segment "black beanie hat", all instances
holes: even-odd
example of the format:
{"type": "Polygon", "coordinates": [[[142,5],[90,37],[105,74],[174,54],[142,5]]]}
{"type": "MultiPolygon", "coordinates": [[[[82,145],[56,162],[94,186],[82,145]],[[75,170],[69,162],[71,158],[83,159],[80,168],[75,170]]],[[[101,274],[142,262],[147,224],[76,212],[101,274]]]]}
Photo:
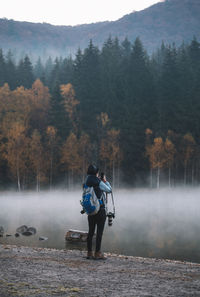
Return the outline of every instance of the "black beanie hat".
{"type": "Polygon", "coordinates": [[[97,174],[99,170],[97,166],[92,164],[90,165],[89,166],[87,172],[88,175],[96,175],[97,174]]]}

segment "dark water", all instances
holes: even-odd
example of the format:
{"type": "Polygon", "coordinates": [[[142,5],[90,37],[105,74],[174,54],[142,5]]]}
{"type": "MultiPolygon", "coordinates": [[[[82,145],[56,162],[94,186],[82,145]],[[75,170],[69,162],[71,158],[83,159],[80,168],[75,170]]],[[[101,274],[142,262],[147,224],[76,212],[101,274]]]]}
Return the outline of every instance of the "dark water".
{"type": "MultiPolygon", "coordinates": [[[[200,263],[200,189],[180,189],[178,190],[143,190],[121,191],[116,192],[114,196],[116,209],[116,217],[113,221],[113,226],[109,228],[107,222],[105,228],[102,245],[102,250],[127,255],[185,260],[200,263]]],[[[87,248],[85,244],[70,244],[65,242],[65,234],[70,229],[75,229],[87,231],[87,215],[80,215],[80,206],[79,201],[81,196],[81,192],[72,192],[57,191],[53,192],[29,193],[1,193],[0,204],[0,226],[4,226],[5,234],[10,234],[13,236],[0,238],[0,243],[45,247],[64,249],[64,248],[71,249],[76,248],[83,249],[87,248]],[[17,238],[14,236],[17,227],[24,224],[28,226],[34,226],[37,230],[37,234],[29,237],[21,236],[17,238]],[[40,236],[48,237],[48,241],[39,241],[40,236]]]]}

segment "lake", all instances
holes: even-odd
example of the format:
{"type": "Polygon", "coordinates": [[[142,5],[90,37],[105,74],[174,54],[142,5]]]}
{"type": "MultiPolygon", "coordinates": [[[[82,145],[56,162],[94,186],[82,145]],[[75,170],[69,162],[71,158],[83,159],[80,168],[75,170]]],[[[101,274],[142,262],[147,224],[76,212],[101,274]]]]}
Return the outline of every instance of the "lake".
{"type": "MultiPolygon", "coordinates": [[[[116,217],[113,221],[113,225],[110,228],[107,221],[105,227],[102,244],[102,250],[106,252],[145,257],[166,258],[171,259],[192,261],[200,263],[200,189],[195,189],[186,188],[182,189],[173,189],[149,190],[145,189],[119,190],[114,193],[114,197],[116,212],[116,217]]],[[[86,243],[74,244],[65,242],[65,234],[70,229],[75,229],[87,231],[87,215],[80,215],[81,205],[80,207],[81,191],[76,191],[72,192],[62,191],[41,192],[37,193],[31,192],[24,192],[20,193],[12,192],[1,192],[0,205],[0,226],[4,226],[5,234],[13,235],[8,237],[0,237],[0,243],[43,247],[63,249],[86,249],[86,243]],[[15,237],[16,228],[22,225],[26,225],[37,229],[36,235],[15,237]],[[40,236],[48,237],[48,241],[39,241],[40,236]]],[[[109,204],[109,210],[112,210],[112,204],[109,204]]]]}

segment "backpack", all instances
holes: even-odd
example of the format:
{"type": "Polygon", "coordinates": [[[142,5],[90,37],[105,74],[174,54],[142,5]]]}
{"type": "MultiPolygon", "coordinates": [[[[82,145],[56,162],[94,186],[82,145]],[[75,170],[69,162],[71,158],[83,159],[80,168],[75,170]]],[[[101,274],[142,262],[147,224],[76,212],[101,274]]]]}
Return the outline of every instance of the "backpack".
{"type": "Polygon", "coordinates": [[[85,184],[83,185],[83,189],[82,200],[80,202],[84,210],[87,214],[88,215],[93,215],[97,214],[100,208],[100,204],[99,200],[96,195],[93,187],[90,187],[85,184]]]}

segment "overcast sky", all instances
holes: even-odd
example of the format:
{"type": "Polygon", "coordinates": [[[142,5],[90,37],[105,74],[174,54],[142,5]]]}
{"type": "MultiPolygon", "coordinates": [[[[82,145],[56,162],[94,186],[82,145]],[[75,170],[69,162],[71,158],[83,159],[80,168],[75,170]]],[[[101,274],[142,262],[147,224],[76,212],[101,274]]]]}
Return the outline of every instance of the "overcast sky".
{"type": "Polygon", "coordinates": [[[110,20],[116,20],[125,15],[134,11],[138,11],[150,6],[161,1],[157,0],[2,0],[0,7],[0,18],[15,19],[13,20],[36,22],[44,22],[56,25],[74,25],[110,20]]]}

